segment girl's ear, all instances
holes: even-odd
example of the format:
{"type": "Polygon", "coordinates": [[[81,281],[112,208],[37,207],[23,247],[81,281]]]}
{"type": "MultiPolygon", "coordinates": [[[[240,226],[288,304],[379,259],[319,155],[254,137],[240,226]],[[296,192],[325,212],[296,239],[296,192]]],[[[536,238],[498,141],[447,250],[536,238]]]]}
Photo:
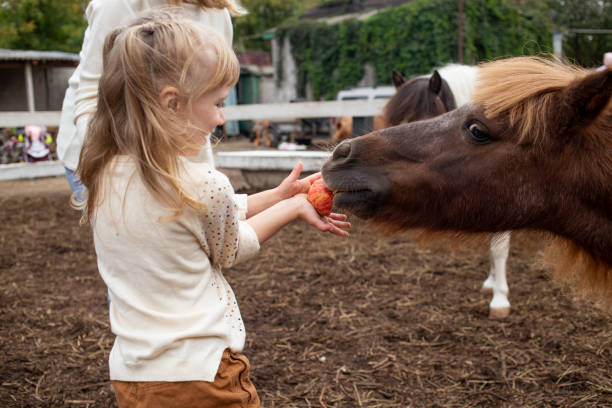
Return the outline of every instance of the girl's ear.
{"type": "Polygon", "coordinates": [[[163,109],[165,109],[175,114],[178,113],[180,106],[180,102],[178,90],[174,87],[168,86],[163,88],[159,95],[159,101],[163,109]]]}

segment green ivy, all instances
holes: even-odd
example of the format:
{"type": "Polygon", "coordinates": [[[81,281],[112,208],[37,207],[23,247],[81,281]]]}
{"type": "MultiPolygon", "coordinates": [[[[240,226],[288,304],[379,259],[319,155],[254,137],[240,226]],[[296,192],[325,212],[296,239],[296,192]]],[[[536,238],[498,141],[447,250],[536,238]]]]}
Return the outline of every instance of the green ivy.
{"type": "Polygon", "coordinates": [[[530,55],[552,51],[552,25],[548,16],[548,8],[543,2],[535,1],[527,1],[528,6],[519,7],[514,2],[505,0],[470,0],[466,12],[466,41],[465,54],[468,61],[477,62],[501,57],[523,55],[530,55]]]}
{"type": "MultiPolygon", "coordinates": [[[[288,37],[298,72],[297,93],[303,98],[306,94],[306,87],[310,85],[315,99],[333,99],[338,91],[357,84],[363,77],[365,64],[370,63],[375,71],[377,84],[389,84],[392,70],[397,69],[409,76],[428,72],[434,67],[457,61],[458,0],[415,0],[400,6],[382,11],[363,21],[348,19],[332,26],[322,22],[302,21],[277,29],[277,37],[280,45],[288,37]]],[[[504,56],[530,55],[552,51],[552,27],[546,5],[534,0],[523,0],[520,6],[515,0],[472,0],[464,2],[464,59],[467,64],[504,56]]],[[[282,60],[277,66],[277,77],[282,80],[282,60]]]]}

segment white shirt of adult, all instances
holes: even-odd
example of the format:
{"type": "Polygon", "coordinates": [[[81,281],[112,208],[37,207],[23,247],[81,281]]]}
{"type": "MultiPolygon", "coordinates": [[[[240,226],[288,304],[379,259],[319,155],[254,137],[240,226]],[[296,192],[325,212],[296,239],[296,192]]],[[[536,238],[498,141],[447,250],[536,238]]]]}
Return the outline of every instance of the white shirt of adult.
{"type": "MultiPolygon", "coordinates": [[[[85,32],[80,57],[80,62],[69,80],[63,103],[57,142],[57,153],[64,166],[73,171],[77,168],[80,153],[87,131],[89,121],[97,106],[98,84],[102,71],[102,52],[105,38],[113,29],[129,23],[140,13],[157,8],[169,7],[165,0],[92,0],[86,10],[88,26],[85,32]]],[[[204,9],[194,4],[183,4],[184,16],[214,29],[221,34],[231,47],[233,38],[233,30],[230,14],[227,9],[204,9]]],[[[197,161],[204,161],[214,166],[211,145],[207,143],[197,161]]]]}

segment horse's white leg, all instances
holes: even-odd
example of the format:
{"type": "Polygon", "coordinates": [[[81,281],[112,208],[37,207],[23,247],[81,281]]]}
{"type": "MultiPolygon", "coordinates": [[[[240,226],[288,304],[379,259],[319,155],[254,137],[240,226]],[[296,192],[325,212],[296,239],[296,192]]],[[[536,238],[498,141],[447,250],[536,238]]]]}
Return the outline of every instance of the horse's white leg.
{"type": "Polygon", "coordinates": [[[492,260],[491,261],[492,257],[490,254],[490,263],[489,274],[487,278],[483,283],[482,288],[481,286],[481,291],[484,295],[491,296],[492,296],[493,292],[493,288],[495,279],[494,269],[495,270],[493,261],[492,260]]]}
{"type": "Polygon", "coordinates": [[[490,305],[490,318],[501,319],[506,318],[509,314],[510,308],[510,304],[508,300],[508,294],[509,290],[506,278],[506,264],[509,251],[510,232],[507,231],[502,233],[496,234],[492,237],[490,247],[490,260],[491,264],[490,269],[489,276],[483,285],[483,290],[487,287],[491,288],[493,295],[490,305]]]}

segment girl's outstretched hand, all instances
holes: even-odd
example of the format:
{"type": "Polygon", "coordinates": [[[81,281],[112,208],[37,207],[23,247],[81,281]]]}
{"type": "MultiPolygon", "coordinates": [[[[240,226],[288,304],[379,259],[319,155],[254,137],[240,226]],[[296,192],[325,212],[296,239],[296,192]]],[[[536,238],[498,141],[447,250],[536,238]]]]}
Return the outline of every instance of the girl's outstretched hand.
{"type": "Polygon", "coordinates": [[[320,172],[318,172],[302,179],[298,179],[303,169],[303,165],[300,161],[290,173],[279,185],[276,189],[281,200],[290,198],[296,195],[296,194],[307,193],[312,183],[317,179],[321,178],[320,172]]]}
{"type": "Polygon", "coordinates": [[[344,237],[349,236],[349,232],[345,230],[351,227],[350,222],[347,222],[347,216],[343,214],[333,213],[327,216],[320,216],[311,204],[308,202],[305,194],[299,194],[294,197],[294,200],[299,200],[300,202],[298,213],[298,217],[302,219],[308,223],[321,231],[327,232],[344,237]]]}

